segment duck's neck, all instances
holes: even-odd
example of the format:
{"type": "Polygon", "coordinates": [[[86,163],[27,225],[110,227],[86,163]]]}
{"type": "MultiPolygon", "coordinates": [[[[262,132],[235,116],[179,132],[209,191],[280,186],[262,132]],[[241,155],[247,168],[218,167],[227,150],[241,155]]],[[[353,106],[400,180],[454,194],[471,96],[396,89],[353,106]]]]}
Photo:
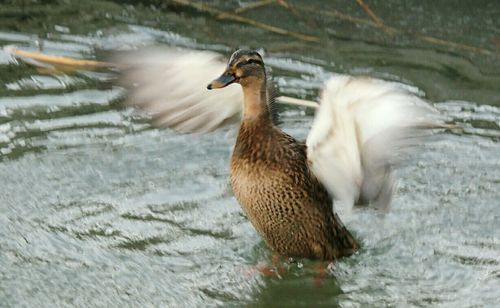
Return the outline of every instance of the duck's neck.
{"type": "Polygon", "coordinates": [[[276,145],[272,141],[274,137],[274,127],[268,107],[267,102],[267,94],[265,82],[258,83],[258,80],[252,83],[241,83],[243,88],[244,96],[243,118],[240,127],[233,153],[233,160],[242,159],[247,159],[253,162],[257,161],[270,162],[269,154],[273,152],[268,148],[276,145]]]}
{"type": "Polygon", "coordinates": [[[244,101],[243,120],[246,121],[263,120],[267,120],[271,121],[271,118],[267,102],[267,93],[266,82],[252,77],[252,79],[247,80],[242,85],[244,96],[244,101]]]}

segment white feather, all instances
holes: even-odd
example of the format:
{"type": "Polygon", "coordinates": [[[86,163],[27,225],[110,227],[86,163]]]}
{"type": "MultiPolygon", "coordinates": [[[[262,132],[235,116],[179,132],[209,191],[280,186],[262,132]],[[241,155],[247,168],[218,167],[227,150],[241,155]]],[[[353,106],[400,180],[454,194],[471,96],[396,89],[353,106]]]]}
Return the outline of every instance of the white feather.
{"type": "Polygon", "coordinates": [[[113,60],[118,63],[122,71],[121,84],[129,90],[128,103],[145,110],[151,114],[156,126],[165,127],[170,127],[182,132],[191,133],[196,132],[201,133],[211,131],[229,122],[238,122],[242,111],[243,94],[239,86],[235,85],[228,86],[224,91],[211,91],[206,88],[207,84],[217,77],[225,70],[226,62],[219,54],[206,51],[197,51],[164,47],[148,47],[116,56],[113,60]]]}
{"type": "Polygon", "coordinates": [[[434,122],[435,109],[396,83],[391,83],[369,78],[338,75],[327,81],[323,91],[320,106],[307,139],[308,157],[313,172],[334,197],[336,206],[345,212],[349,212],[353,205],[360,202],[373,203],[376,207],[385,209],[390,205],[393,187],[392,166],[402,150],[414,143],[416,129],[434,122]]]}

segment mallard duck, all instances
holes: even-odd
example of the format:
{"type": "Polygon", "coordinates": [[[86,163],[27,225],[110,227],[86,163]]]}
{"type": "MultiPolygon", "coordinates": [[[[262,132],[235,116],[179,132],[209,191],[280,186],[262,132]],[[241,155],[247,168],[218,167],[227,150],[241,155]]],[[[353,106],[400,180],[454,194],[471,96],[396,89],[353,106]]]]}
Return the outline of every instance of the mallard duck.
{"type": "Polygon", "coordinates": [[[359,246],[332,210],[332,200],[328,192],[313,173],[308,162],[306,145],[296,140],[274,125],[268,103],[266,77],[264,63],[260,55],[251,51],[239,50],[232,55],[227,68],[221,76],[208,85],[208,89],[223,88],[234,82],[242,86],[244,97],[242,120],[231,160],[231,185],[236,198],[254,226],[272,250],[283,256],[292,257],[302,257],[329,260],[352,254],[359,246]]]}
{"type": "Polygon", "coordinates": [[[318,110],[306,143],[302,143],[285,133],[273,123],[267,88],[267,79],[263,58],[255,51],[242,50],[234,51],[226,67],[214,53],[200,52],[170,51],[169,67],[158,65],[158,52],[154,49],[150,55],[141,55],[157,64],[151,66],[133,65],[123,80],[132,90],[130,98],[134,103],[151,112],[157,125],[172,127],[184,132],[203,132],[212,130],[237,118],[242,118],[231,161],[231,186],[236,197],[246,215],[271,249],[282,256],[330,260],[353,254],[360,246],[342,223],[333,206],[349,208],[358,203],[373,204],[381,208],[387,208],[393,192],[392,163],[400,148],[408,145],[412,129],[427,124],[434,108],[398,85],[373,79],[338,75],[327,81],[318,110]],[[240,84],[243,91],[236,87],[203,93],[199,88],[201,80],[216,68],[224,73],[210,83],[208,89],[224,88],[234,83],[240,84]],[[173,78],[176,86],[168,90],[163,83],[173,78]],[[196,67],[195,72],[186,69],[196,67]]]}

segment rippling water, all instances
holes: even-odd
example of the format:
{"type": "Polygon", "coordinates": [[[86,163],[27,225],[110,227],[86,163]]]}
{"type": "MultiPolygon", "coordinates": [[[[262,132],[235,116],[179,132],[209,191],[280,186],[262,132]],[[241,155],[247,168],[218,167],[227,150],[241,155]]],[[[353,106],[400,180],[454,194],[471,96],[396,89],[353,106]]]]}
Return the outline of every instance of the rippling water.
{"type": "MultiPolygon", "coordinates": [[[[328,37],[323,48],[236,24],[226,23],[190,12],[183,15],[167,10],[157,24],[114,18],[118,25],[87,34],[75,33],[61,25],[41,40],[37,29],[18,31],[0,29],[0,44],[35,50],[42,41],[44,52],[86,59],[153,42],[228,52],[232,47],[248,45],[267,49],[266,61],[282,94],[315,99],[323,81],[333,72],[369,75],[403,83],[435,104],[451,122],[460,124],[461,128],[438,132],[398,170],[399,182],[391,211],[384,217],[369,209],[357,209],[345,222],[363,244],[359,254],[336,262],[333,273],[319,288],[314,282],[318,264],[305,260],[283,264],[288,269],[281,279],[268,278],[252,271],[257,264],[270,264],[270,252],[243,215],[228,185],[228,164],[235,137],[235,125],[203,136],[180,135],[170,130],[152,129],[146,116],[121,106],[125,91],[113,85],[114,73],[82,71],[64,74],[47,74],[0,52],[0,306],[187,306],[321,306],[494,306],[498,304],[500,279],[500,106],[498,53],[483,57],[458,51],[448,52],[437,46],[408,43],[401,38],[376,41],[384,36],[358,26],[360,33],[347,24],[306,19],[298,30],[328,37]],[[222,32],[226,37],[210,35],[200,25],[222,32]],[[358,33],[348,40],[343,33],[358,33]],[[238,42],[238,34],[248,39],[238,42]]],[[[283,129],[297,137],[306,138],[313,114],[301,109],[282,108],[283,129]]],[[[420,14],[415,23],[420,31],[445,30],[453,20],[437,20],[429,25],[420,14]]],[[[488,39],[476,34],[482,27],[470,27],[464,43],[485,45],[488,39]]],[[[483,21],[498,36],[498,20],[489,20],[486,12],[483,21]]],[[[275,6],[266,12],[289,14],[275,6]]],[[[410,7],[414,11],[427,8],[424,3],[410,7]]],[[[494,5],[479,12],[500,9],[494,5]]],[[[345,11],[353,13],[356,7],[348,6],[345,11]]],[[[127,5],[118,8],[131,14],[127,5]]],[[[381,14],[390,22],[392,14],[381,14]]],[[[314,0],[311,5],[327,5],[314,0]]]]}

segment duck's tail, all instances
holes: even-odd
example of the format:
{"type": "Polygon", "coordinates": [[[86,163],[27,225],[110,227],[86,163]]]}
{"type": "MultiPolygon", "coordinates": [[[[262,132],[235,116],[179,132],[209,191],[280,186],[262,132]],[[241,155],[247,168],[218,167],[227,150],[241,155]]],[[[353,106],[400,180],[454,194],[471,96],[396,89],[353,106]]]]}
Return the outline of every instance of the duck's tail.
{"type": "Polygon", "coordinates": [[[336,251],[337,255],[334,257],[346,257],[356,253],[360,247],[359,244],[355,238],[344,225],[341,220],[336,213],[333,213],[334,226],[333,231],[334,235],[333,239],[335,243],[333,246],[336,247],[336,251]]]}
{"type": "Polygon", "coordinates": [[[391,200],[393,189],[392,167],[401,157],[405,150],[418,143],[428,128],[447,127],[440,118],[439,113],[430,105],[417,96],[414,89],[403,85],[370,78],[338,75],[328,80],[323,91],[321,103],[307,141],[308,149],[308,157],[313,171],[333,196],[337,204],[348,210],[356,203],[372,204],[381,209],[387,209],[391,200]]]}

